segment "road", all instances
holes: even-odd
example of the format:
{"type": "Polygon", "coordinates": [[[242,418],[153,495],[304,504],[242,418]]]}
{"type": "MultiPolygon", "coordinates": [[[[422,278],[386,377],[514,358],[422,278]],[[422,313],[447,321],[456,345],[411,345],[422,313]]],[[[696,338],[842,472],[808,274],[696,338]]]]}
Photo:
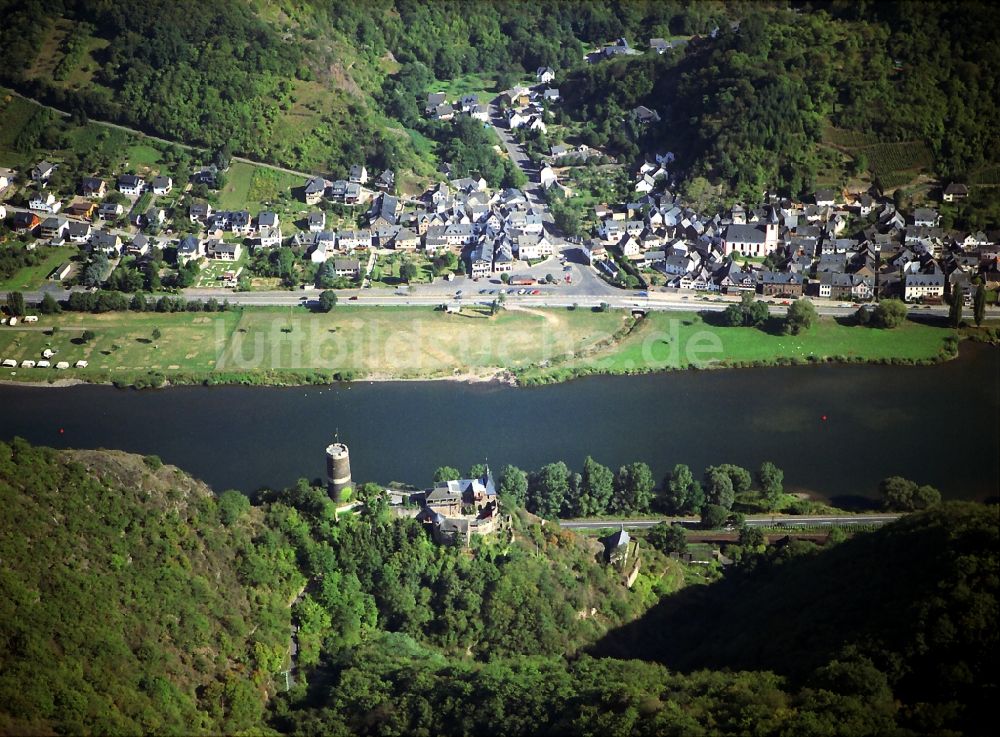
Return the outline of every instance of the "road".
{"type": "MultiPolygon", "coordinates": [[[[791,527],[838,526],[864,524],[875,524],[879,525],[892,523],[904,515],[898,514],[890,514],[874,513],[872,514],[843,515],[788,516],[784,515],[755,515],[746,517],[745,521],[748,526],[767,527],[776,526],[791,527]]],[[[652,527],[661,522],[670,523],[676,522],[686,526],[700,524],[700,517],[676,517],[675,518],[635,519],[559,520],[560,527],[571,529],[603,529],[624,527],[630,529],[644,529],[652,527]]]]}
{"type": "MultiPolygon", "coordinates": [[[[731,296],[706,297],[692,294],[650,292],[648,297],[612,289],[595,276],[589,285],[537,285],[530,288],[539,290],[539,295],[505,295],[506,305],[539,308],[596,308],[605,303],[611,309],[642,310],[648,312],[679,311],[683,312],[722,311],[730,304],[740,300],[731,296]],[[588,288],[596,293],[585,293],[588,288]],[[607,292],[599,291],[606,286],[607,292]]],[[[442,281],[429,285],[414,286],[412,290],[368,289],[337,290],[340,303],[358,306],[395,306],[436,307],[456,299],[457,292],[461,291],[460,300],[465,305],[490,305],[501,289],[518,289],[493,282],[475,282],[469,277],[459,277],[451,282],[442,281]],[[478,294],[481,289],[494,290],[495,294],[478,294]]],[[[221,288],[190,288],[182,291],[181,296],[190,299],[209,299],[228,300],[231,304],[251,306],[282,306],[299,305],[313,308],[318,304],[319,290],[237,292],[221,288]]],[[[47,292],[59,301],[67,299],[71,291],[54,283],[45,285],[38,290],[22,292],[28,304],[38,303],[47,292]]],[[[857,307],[849,303],[816,304],[818,315],[848,317],[857,307]]],[[[947,307],[922,308],[915,306],[910,308],[913,315],[944,317],[948,311],[947,307]]],[[[768,307],[774,315],[783,315],[787,309],[779,300],[768,307]]],[[[1000,310],[992,307],[988,312],[989,316],[1000,314],[1000,310]]],[[[0,298],[6,299],[6,293],[0,293],[0,298]]]]}

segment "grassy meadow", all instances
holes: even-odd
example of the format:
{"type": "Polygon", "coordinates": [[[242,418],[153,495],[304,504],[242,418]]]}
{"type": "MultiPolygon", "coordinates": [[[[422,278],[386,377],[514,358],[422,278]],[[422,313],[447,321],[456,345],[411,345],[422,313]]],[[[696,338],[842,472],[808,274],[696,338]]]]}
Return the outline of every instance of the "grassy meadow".
{"type": "Polygon", "coordinates": [[[507,309],[492,317],[486,307],[466,307],[457,315],[427,308],[338,306],[329,314],[312,313],[300,308],[253,308],[221,313],[69,313],[41,317],[36,324],[0,328],[0,359],[38,360],[46,347],[58,351],[55,360],[90,362],[86,369],[4,369],[2,379],[43,381],[66,378],[127,383],[153,372],[179,382],[302,383],[340,379],[486,378],[510,372],[525,384],[547,383],[594,373],[622,374],[695,367],[762,365],[835,359],[850,361],[930,361],[946,356],[955,331],[911,322],[892,332],[846,325],[824,318],[805,335],[786,336],[753,328],[714,327],[695,313],[655,313],[637,322],[625,313],[616,311],[507,309]],[[89,343],[80,339],[85,329],[96,335],[89,343]]]}

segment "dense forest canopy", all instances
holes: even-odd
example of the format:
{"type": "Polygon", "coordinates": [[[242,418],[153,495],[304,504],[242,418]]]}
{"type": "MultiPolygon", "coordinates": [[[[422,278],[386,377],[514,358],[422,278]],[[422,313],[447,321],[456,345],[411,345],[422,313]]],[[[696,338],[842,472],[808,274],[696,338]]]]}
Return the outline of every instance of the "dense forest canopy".
{"type": "Polygon", "coordinates": [[[631,591],[596,559],[600,545],[515,510],[514,537],[477,542],[470,551],[434,545],[417,522],[391,516],[378,486],[359,486],[365,510],[336,519],[325,491],[304,482],[281,492],[263,492],[253,505],[236,491],[215,497],[202,485],[155,458],[100,451],[50,451],[19,441],[0,445],[0,492],[5,510],[0,537],[0,732],[227,733],[265,730],[308,735],[387,734],[792,734],[981,733],[996,693],[997,508],[958,502],[918,513],[892,526],[821,547],[802,541],[767,547],[747,539],[737,570],[698,586],[694,568],[677,580],[678,565],[646,546],[644,571],[631,591]]]}
{"type": "Polygon", "coordinates": [[[286,602],[303,580],[285,560],[262,559],[262,574],[248,585],[238,562],[255,554],[252,539],[262,531],[259,515],[250,515],[246,499],[233,492],[217,499],[208,488],[156,460],[105,452],[56,452],[17,441],[0,444],[0,504],[4,510],[0,538],[0,732],[30,734],[51,732],[120,734],[237,731],[261,721],[269,680],[286,649],[290,620],[286,602]]]}
{"type": "MultiPolygon", "coordinates": [[[[7,57],[0,80],[44,101],[94,117],[123,122],[177,140],[212,147],[228,144],[233,151],[282,164],[331,171],[365,158],[370,168],[385,166],[431,176],[438,162],[452,155],[447,136],[423,129],[423,99],[429,90],[467,74],[501,90],[545,66],[554,66],[565,103],[556,120],[574,122],[575,138],[632,162],[657,149],[677,152],[676,186],[707,180],[732,197],[758,202],[765,190],[803,196],[838,169],[859,174],[870,168],[877,185],[889,191],[916,178],[922,167],[942,181],[965,180],[986,185],[995,181],[1000,138],[995,113],[995,92],[1000,86],[1000,37],[996,15],[984,2],[836,2],[754,3],[550,0],[546,2],[377,0],[320,0],[247,3],[234,0],[128,3],[117,0],[0,0],[0,42],[7,57]],[[588,64],[584,53],[622,36],[641,54],[588,64]],[[661,113],[661,122],[643,128],[630,123],[627,112],[640,103],[661,113]],[[651,37],[684,39],[687,43],[660,56],[646,50],[651,37]],[[411,131],[427,134],[436,144],[432,157],[411,131]],[[896,149],[873,150],[879,143],[896,145],[896,149]],[[44,72],[57,59],[58,75],[44,72]],[[70,29],[52,24],[65,17],[70,29]]],[[[996,191],[982,188],[971,201],[988,209],[996,191]]],[[[490,154],[468,158],[484,170],[498,170],[490,154]]]]}

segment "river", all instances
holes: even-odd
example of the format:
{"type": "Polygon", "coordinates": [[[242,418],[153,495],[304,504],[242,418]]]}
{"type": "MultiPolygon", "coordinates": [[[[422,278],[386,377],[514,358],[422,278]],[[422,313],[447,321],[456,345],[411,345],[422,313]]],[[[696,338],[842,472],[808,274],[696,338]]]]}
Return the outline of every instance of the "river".
{"type": "Polygon", "coordinates": [[[113,448],[159,456],[209,483],[216,490],[279,487],[324,474],[324,449],[336,432],[349,445],[354,479],[428,484],[436,467],[449,464],[464,469],[486,459],[495,471],[508,462],[529,470],[559,459],[578,470],[587,454],[612,467],[638,459],[650,464],[658,480],[676,463],[688,463],[697,474],[707,464],[730,462],[753,468],[770,459],[785,471],[786,489],[808,491],[844,504],[852,497],[875,497],[879,480],[894,473],[939,487],[946,499],[995,498],[1000,482],[1000,350],[963,343],[960,359],[927,367],[832,365],[673,373],[628,377],[593,377],[537,388],[434,382],[359,383],[319,388],[183,387],[154,391],[118,390],[104,385],[63,388],[0,386],[0,438],[22,437],[34,443],[58,447],[113,448]]]}

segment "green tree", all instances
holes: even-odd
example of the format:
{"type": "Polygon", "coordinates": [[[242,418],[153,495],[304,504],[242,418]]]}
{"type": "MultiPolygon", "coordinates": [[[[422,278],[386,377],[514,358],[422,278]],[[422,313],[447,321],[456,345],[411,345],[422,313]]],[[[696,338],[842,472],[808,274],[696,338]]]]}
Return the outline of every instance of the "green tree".
{"type": "Polygon", "coordinates": [[[318,301],[319,309],[323,312],[331,312],[336,305],[338,300],[337,293],[332,290],[323,290],[319,296],[318,301]]]}
{"type": "Polygon", "coordinates": [[[728,518],[728,510],[724,507],[710,503],[703,506],[701,510],[701,526],[705,529],[718,529],[722,527],[728,518]]]}
{"type": "Polygon", "coordinates": [[[563,505],[563,501],[569,489],[569,470],[564,462],[547,464],[538,471],[531,474],[528,479],[527,508],[531,511],[540,516],[548,518],[556,518],[563,505]]]}
{"type": "Polygon", "coordinates": [[[733,488],[735,494],[745,494],[751,490],[753,481],[751,473],[745,468],[732,464],[721,464],[716,467],[726,473],[730,478],[733,488]]]}
{"type": "Polygon", "coordinates": [[[893,476],[885,479],[881,482],[879,488],[886,508],[895,511],[912,511],[929,507],[938,504],[941,500],[940,492],[936,488],[929,486],[919,486],[914,482],[899,476],[893,476]]]}
{"type": "Polygon", "coordinates": [[[448,466],[442,466],[437,468],[433,476],[433,480],[435,483],[445,481],[459,479],[461,478],[461,472],[456,468],[448,466]]]}
{"type": "Polygon", "coordinates": [[[757,527],[748,526],[744,523],[739,530],[738,543],[743,548],[759,552],[766,544],[766,539],[762,530],[757,527]]]}
{"type": "Polygon", "coordinates": [[[94,331],[87,329],[82,332],[81,336],[81,340],[85,343],[89,342],[94,339],[96,335],[94,331]]]}
{"type": "Polygon", "coordinates": [[[218,498],[219,519],[224,525],[229,526],[238,521],[245,513],[249,511],[251,506],[248,498],[240,492],[235,490],[226,490],[218,498]]]}
{"type": "Polygon", "coordinates": [[[523,471],[515,466],[507,464],[501,471],[499,493],[504,498],[515,505],[523,507],[527,499],[528,483],[527,474],[523,471]]]}
{"type": "Polygon", "coordinates": [[[729,305],[724,312],[724,322],[730,326],[758,327],[767,321],[769,317],[769,308],[765,302],[756,300],[755,295],[749,292],[742,292],[739,304],[729,305]]]}
{"type": "Polygon", "coordinates": [[[162,335],[161,331],[158,327],[154,327],[151,333],[151,338],[155,341],[160,339],[162,335]]]}
{"type": "Polygon", "coordinates": [[[418,273],[417,266],[408,259],[403,261],[400,267],[400,279],[408,283],[415,279],[418,273]]]}
{"type": "Polygon", "coordinates": [[[23,294],[17,291],[7,293],[7,307],[12,316],[20,317],[24,316],[26,312],[25,302],[23,294]]]}
{"type": "Polygon", "coordinates": [[[576,507],[573,513],[582,516],[596,516],[606,512],[614,491],[614,475],[609,468],[595,461],[589,454],[585,460],[581,477],[580,496],[576,507]]]}
{"type": "Polygon", "coordinates": [[[479,478],[485,475],[487,471],[487,466],[483,463],[478,463],[471,466],[468,478],[472,479],[479,478]]]}
{"type": "Polygon", "coordinates": [[[807,330],[813,325],[817,318],[817,314],[814,306],[811,301],[805,298],[801,298],[793,302],[788,308],[785,323],[785,331],[790,334],[796,335],[803,331],[807,330]]]}
{"type": "Polygon", "coordinates": [[[973,315],[975,323],[977,327],[981,325],[985,316],[986,296],[985,286],[982,283],[977,286],[973,300],[973,315]]]}
{"type": "Polygon", "coordinates": [[[652,500],[655,483],[649,466],[642,462],[634,462],[620,467],[615,475],[613,493],[610,505],[611,510],[616,513],[639,512],[648,512],[652,500]]]}
{"type": "Polygon", "coordinates": [[[907,314],[907,307],[902,301],[895,299],[885,299],[880,301],[873,312],[871,321],[874,326],[885,329],[893,329],[899,326],[906,320],[907,314]]]}
{"type": "Polygon", "coordinates": [[[677,515],[697,513],[705,499],[700,486],[694,477],[689,467],[684,464],[676,464],[671,472],[663,482],[663,506],[668,513],[677,515]]]}
{"type": "Polygon", "coordinates": [[[57,300],[53,297],[51,293],[46,292],[39,304],[39,309],[42,314],[49,315],[61,313],[62,309],[57,300]]]}
{"type": "Polygon", "coordinates": [[[951,302],[949,310],[949,324],[954,328],[958,328],[961,324],[965,295],[964,290],[960,287],[956,287],[953,291],[951,297],[951,302]]]}
{"type": "Polygon", "coordinates": [[[925,509],[940,503],[942,499],[940,491],[934,487],[929,485],[920,485],[914,493],[914,501],[916,509],[925,509]]]}
{"type": "Polygon", "coordinates": [[[762,500],[768,509],[773,509],[779,499],[783,493],[783,471],[777,467],[771,461],[766,461],[761,464],[757,474],[757,480],[760,487],[762,500]]]}
{"type": "Polygon", "coordinates": [[[647,541],[654,547],[664,553],[685,553],[687,548],[687,537],[684,527],[678,524],[668,524],[660,522],[649,530],[646,536],[647,541]]]}
{"type": "Polygon", "coordinates": [[[369,482],[359,486],[356,491],[356,497],[364,506],[366,514],[373,519],[383,521],[387,519],[389,514],[388,500],[384,489],[381,485],[369,482]]]}
{"type": "Polygon", "coordinates": [[[733,505],[735,498],[735,492],[731,478],[724,468],[716,466],[711,466],[706,469],[704,486],[706,499],[711,505],[716,505],[728,511],[733,505]]]}
{"type": "Polygon", "coordinates": [[[315,280],[316,286],[322,289],[328,289],[334,286],[338,282],[339,278],[336,273],[335,264],[332,260],[327,260],[320,264],[317,269],[315,280]]]}

